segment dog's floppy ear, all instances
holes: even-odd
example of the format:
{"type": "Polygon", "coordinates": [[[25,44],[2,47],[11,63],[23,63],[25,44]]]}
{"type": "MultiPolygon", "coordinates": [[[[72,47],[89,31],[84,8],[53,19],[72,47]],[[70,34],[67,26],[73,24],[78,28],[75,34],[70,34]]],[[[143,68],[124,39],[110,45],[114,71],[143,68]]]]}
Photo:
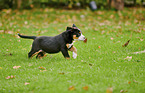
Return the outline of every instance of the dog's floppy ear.
{"type": "Polygon", "coordinates": [[[66,31],[68,31],[72,30],[72,27],[67,27],[66,31]]]}
{"type": "Polygon", "coordinates": [[[74,23],[72,27],[76,27],[76,25],[74,23]]]}

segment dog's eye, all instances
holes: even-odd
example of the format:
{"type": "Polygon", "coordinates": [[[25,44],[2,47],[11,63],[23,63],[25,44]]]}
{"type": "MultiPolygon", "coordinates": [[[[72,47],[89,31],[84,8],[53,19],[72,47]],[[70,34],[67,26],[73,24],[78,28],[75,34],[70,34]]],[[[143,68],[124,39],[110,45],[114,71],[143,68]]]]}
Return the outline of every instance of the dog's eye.
{"type": "Polygon", "coordinates": [[[77,36],[78,37],[82,34],[80,33],[78,33],[77,36]]]}

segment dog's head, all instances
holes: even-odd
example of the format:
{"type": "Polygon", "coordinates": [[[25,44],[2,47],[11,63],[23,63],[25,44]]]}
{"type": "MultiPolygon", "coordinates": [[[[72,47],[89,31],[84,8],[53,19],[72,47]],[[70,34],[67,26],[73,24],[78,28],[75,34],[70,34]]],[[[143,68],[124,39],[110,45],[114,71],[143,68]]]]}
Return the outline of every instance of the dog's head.
{"type": "Polygon", "coordinates": [[[84,41],[85,40],[85,36],[84,36],[79,28],[78,29],[74,23],[72,27],[67,27],[66,31],[70,31],[72,34],[73,40],[80,40],[84,41]]]}

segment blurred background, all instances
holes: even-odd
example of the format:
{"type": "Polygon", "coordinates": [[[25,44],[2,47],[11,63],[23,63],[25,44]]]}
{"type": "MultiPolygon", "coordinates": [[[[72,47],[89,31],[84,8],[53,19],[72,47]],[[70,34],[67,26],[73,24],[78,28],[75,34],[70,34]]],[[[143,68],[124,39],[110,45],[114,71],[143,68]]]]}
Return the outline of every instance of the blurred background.
{"type": "Polygon", "coordinates": [[[145,6],[145,0],[0,0],[0,10],[2,9],[6,9],[10,8],[15,9],[25,9],[40,8],[53,7],[57,8],[74,9],[80,9],[84,8],[82,9],[89,7],[93,10],[98,9],[113,9],[111,8],[118,10],[123,10],[124,6],[126,7],[127,6],[145,6]]]}

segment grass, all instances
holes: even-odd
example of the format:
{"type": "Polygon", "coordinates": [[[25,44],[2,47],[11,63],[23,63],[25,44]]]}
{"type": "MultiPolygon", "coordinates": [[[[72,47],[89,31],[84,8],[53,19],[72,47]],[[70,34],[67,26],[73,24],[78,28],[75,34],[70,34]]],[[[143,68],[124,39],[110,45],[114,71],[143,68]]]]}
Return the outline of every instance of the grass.
{"type": "MultiPolygon", "coordinates": [[[[6,10],[0,11],[1,18],[0,19],[0,57],[0,92],[5,93],[9,92],[14,93],[24,92],[25,93],[41,93],[39,92],[46,93],[65,93],[69,92],[78,93],[104,93],[109,87],[113,88],[113,93],[125,92],[132,93],[145,93],[145,68],[144,70],[145,64],[144,53],[140,54],[131,54],[132,52],[143,51],[145,48],[145,8],[132,8],[124,9],[124,11],[118,12],[107,10],[92,12],[89,10],[71,10],[51,9],[47,9],[42,9],[24,10],[20,11],[16,10],[6,10]],[[82,31],[84,35],[88,38],[88,42],[86,44],[82,42],[77,42],[74,44],[78,51],[78,56],[76,60],[72,58],[69,60],[64,59],[61,53],[51,55],[47,53],[47,56],[42,59],[35,59],[35,57],[31,59],[27,59],[27,55],[31,48],[32,40],[18,38],[17,33],[28,35],[33,35],[40,36],[44,35],[49,36],[53,36],[65,31],[67,26],[71,26],[74,22],[82,31]],[[121,46],[130,39],[132,39],[126,48],[121,46]],[[12,79],[7,79],[5,78],[12,75],[16,77],[12,79]],[[22,66],[17,69],[13,69],[14,66],[22,66]],[[124,59],[128,56],[133,58],[131,59],[124,59]],[[41,67],[45,68],[47,70],[39,69],[41,67]],[[88,89],[86,88],[83,89],[83,87],[88,87],[88,89]],[[30,84],[25,85],[26,82],[30,84]]],[[[71,52],[68,53],[72,56],[71,52]]]]}

